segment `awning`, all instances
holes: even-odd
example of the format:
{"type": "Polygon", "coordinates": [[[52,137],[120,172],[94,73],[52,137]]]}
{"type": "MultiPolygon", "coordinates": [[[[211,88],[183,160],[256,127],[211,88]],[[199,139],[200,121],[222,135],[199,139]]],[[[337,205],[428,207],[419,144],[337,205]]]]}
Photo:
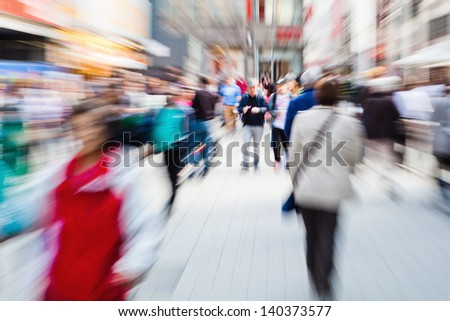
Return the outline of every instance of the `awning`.
{"type": "Polygon", "coordinates": [[[140,44],[144,50],[154,56],[161,57],[170,57],[170,48],[165,46],[159,42],[155,40],[141,37],[133,35],[124,35],[108,34],[108,38],[118,43],[126,45],[130,45],[130,44],[135,46],[140,44]]]}
{"type": "Polygon", "coordinates": [[[153,39],[141,39],[140,41],[145,48],[146,51],[152,55],[159,57],[170,57],[171,53],[170,52],[170,48],[165,46],[157,41],[153,39]]]}
{"type": "Polygon", "coordinates": [[[448,40],[443,42],[429,46],[418,51],[412,55],[396,61],[393,64],[400,67],[407,68],[428,68],[435,67],[450,66],[450,40],[448,40]]]}
{"type": "Polygon", "coordinates": [[[140,45],[144,48],[140,48],[154,56],[161,57],[170,57],[170,48],[153,39],[145,38],[141,36],[129,34],[121,33],[123,34],[115,34],[109,33],[108,36],[111,39],[115,41],[126,45],[130,44],[130,41],[134,43],[134,45],[140,45]]]}
{"type": "Polygon", "coordinates": [[[120,57],[103,54],[96,54],[95,57],[97,60],[112,66],[117,67],[129,69],[136,69],[145,70],[147,69],[147,65],[138,61],[124,57],[120,57]]]}
{"type": "Polygon", "coordinates": [[[60,40],[61,36],[54,27],[52,27],[37,23],[29,22],[23,19],[12,17],[8,15],[0,13],[0,28],[2,28],[21,32],[29,34],[36,35],[48,38],[56,39],[60,40]]]}
{"type": "Polygon", "coordinates": [[[90,62],[100,66],[105,66],[121,68],[130,69],[134,69],[145,70],[149,67],[143,63],[126,57],[122,57],[104,54],[99,53],[95,53],[88,55],[83,55],[79,53],[71,53],[72,57],[77,59],[81,62],[90,62]]]}

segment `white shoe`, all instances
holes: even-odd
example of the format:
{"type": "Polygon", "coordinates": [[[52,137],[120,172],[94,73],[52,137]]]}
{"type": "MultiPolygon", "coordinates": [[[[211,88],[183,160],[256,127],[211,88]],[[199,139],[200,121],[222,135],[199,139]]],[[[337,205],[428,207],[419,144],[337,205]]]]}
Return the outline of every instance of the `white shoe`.
{"type": "Polygon", "coordinates": [[[286,158],[285,156],[281,156],[280,159],[280,168],[286,168],[286,164],[287,164],[286,158]]]}

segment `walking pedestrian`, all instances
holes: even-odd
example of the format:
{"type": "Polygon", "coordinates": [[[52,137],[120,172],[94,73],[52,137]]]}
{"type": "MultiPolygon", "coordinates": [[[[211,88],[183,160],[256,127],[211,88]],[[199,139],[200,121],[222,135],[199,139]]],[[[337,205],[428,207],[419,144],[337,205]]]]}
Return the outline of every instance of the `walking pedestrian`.
{"type": "Polygon", "coordinates": [[[318,96],[319,105],[312,108],[306,113],[299,114],[294,121],[291,134],[292,146],[289,155],[291,165],[290,170],[294,188],[294,194],[297,213],[301,215],[306,229],[306,248],[307,266],[311,280],[321,299],[330,299],[332,294],[331,276],[333,268],[334,240],[340,204],[343,200],[352,196],[353,192],[349,177],[355,164],[360,160],[362,144],[362,128],[359,121],[349,116],[337,114],[334,107],[338,100],[338,87],[336,83],[327,81],[320,88],[318,96]]]}
{"type": "Polygon", "coordinates": [[[244,134],[244,140],[245,148],[242,166],[243,170],[248,170],[250,162],[250,154],[248,148],[250,145],[254,145],[254,167],[258,169],[259,161],[259,146],[263,133],[264,119],[264,115],[268,109],[268,106],[264,97],[257,94],[257,88],[258,84],[256,79],[250,79],[248,83],[247,93],[242,98],[239,105],[238,110],[241,115],[244,126],[243,130],[244,134]]]}
{"type": "Polygon", "coordinates": [[[195,139],[196,143],[203,144],[205,145],[202,151],[202,157],[205,165],[202,174],[203,176],[207,174],[210,165],[210,161],[209,157],[212,147],[211,129],[213,120],[215,116],[215,106],[218,99],[218,96],[208,90],[209,80],[205,77],[201,77],[200,82],[201,90],[196,91],[193,103],[193,107],[195,111],[197,123],[196,124],[197,128],[195,133],[196,135],[195,139]]]}
{"type": "MultiPolygon", "coordinates": [[[[303,87],[302,93],[298,96],[290,101],[287,112],[284,130],[287,137],[290,140],[291,129],[294,119],[299,112],[308,110],[309,109],[316,104],[316,99],[314,91],[314,87],[316,83],[321,77],[322,71],[320,67],[315,66],[306,70],[302,75],[300,79],[303,87]]],[[[295,207],[292,193],[288,198],[283,204],[282,209],[285,212],[293,211],[295,207]]]]}
{"type": "MultiPolygon", "coordinates": [[[[157,251],[164,235],[167,205],[163,194],[159,183],[142,185],[142,172],[137,165],[138,156],[126,153],[119,142],[110,142],[108,138],[113,137],[113,127],[109,121],[112,114],[109,103],[103,99],[93,98],[74,106],[69,122],[74,136],[81,144],[81,148],[74,157],[41,178],[42,182],[30,188],[26,197],[19,197],[20,201],[16,199],[7,199],[1,211],[19,214],[31,222],[21,231],[15,230],[15,234],[44,227],[50,227],[49,231],[55,232],[55,251],[52,255],[45,287],[44,299],[53,301],[60,300],[78,301],[115,300],[125,300],[128,291],[141,281],[155,261],[157,251]]],[[[0,238],[7,238],[13,236],[0,234],[0,238]]],[[[0,226],[0,231],[9,230],[4,226],[0,226]]]]}
{"type": "Polygon", "coordinates": [[[285,148],[284,149],[285,155],[287,157],[288,139],[284,131],[288,106],[291,98],[290,92],[288,90],[285,79],[282,79],[277,82],[277,92],[273,93],[270,97],[268,104],[268,108],[271,118],[272,136],[271,142],[271,146],[274,150],[275,166],[276,169],[280,167],[281,153],[281,147],[285,148]]]}
{"type": "Polygon", "coordinates": [[[220,89],[220,95],[222,98],[222,102],[224,110],[225,125],[228,133],[230,134],[235,132],[236,128],[236,120],[237,116],[234,111],[236,106],[235,106],[239,101],[241,97],[241,91],[240,87],[235,84],[233,77],[228,77],[225,82],[220,89]]]}
{"type": "Polygon", "coordinates": [[[151,134],[151,140],[153,143],[155,153],[163,153],[169,176],[172,186],[172,195],[170,201],[170,206],[174,203],[178,187],[178,177],[180,172],[184,166],[183,159],[185,156],[183,152],[187,133],[187,120],[186,114],[175,101],[180,94],[180,88],[170,87],[166,93],[166,105],[159,112],[154,121],[154,127],[151,134]]]}

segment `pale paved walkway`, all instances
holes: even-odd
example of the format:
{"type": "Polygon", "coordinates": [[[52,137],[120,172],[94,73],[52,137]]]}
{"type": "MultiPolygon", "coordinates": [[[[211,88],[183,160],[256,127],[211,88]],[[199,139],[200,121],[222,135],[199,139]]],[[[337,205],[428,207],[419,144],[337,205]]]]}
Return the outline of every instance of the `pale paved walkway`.
{"type": "MultiPolygon", "coordinates": [[[[203,180],[188,181],[181,187],[174,214],[169,223],[169,231],[160,257],[146,280],[138,289],[135,299],[142,300],[307,300],[316,299],[309,286],[304,255],[304,230],[294,215],[283,216],[280,209],[282,202],[289,192],[290,184],[288,175],[265,166],[258,172],[242,173],[239,168],[240,156],[236,149],[231,168],[223,166],[215,169],[203,180]]],[[[398,191],[402,198],[397,203],[390,200],[382,190],[380,182],[374,172],[361,164],[354,180],[359,197],[344,207],[340,218],[336,265],[336,296],[338,300],[450,300],[450,217],[442,212],[437,206],[439,202],[436,187],[429,179],[404,171],[391,174],[399,181],[398,191]]]]}

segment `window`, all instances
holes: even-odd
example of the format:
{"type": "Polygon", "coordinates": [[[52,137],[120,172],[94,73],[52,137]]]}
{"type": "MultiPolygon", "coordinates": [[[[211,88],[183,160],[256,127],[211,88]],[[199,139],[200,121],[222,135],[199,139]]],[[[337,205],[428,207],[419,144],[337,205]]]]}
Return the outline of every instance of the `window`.
{"type": "Polygon", "coordinates": [[[429,40],[433,40],[441,37],[447,35],[448,31],[448,21],[449,15],[447,15],[431,20],[429,24],[429,40]]]}
{"type": "Polygon", "coordinates": [[[412,0],[411,9],[411,11],[412,17],[416,17],[419,14],[420,10],[420,5],[422,1],[423,0],[412,0]]]}

